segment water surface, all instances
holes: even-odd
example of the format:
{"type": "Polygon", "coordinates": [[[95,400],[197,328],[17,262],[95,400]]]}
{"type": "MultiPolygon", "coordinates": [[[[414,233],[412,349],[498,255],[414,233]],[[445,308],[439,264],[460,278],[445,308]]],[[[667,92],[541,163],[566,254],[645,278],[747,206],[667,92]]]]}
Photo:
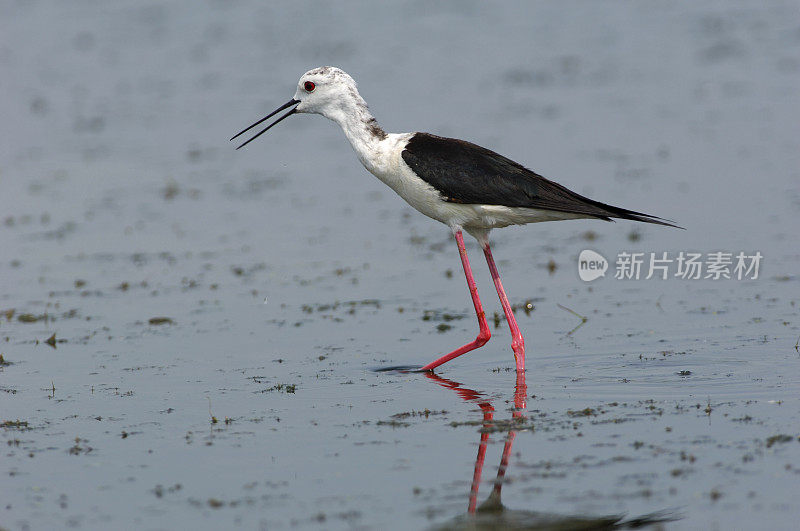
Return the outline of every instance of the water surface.
{"type": "Polygon", "coordinates": [[[537,525],[568,517],[677,518],[651,527],[672,529],[791,528],[798,517],[800,291],[798,285],[800,31],[793,2],[600,4],[398,3],[394,5],[236,2],[77,2],[4,2],[0,8],[1,115],[0,170],[0,433],[3,443],[0,527],[10,529],[74,528],[396,528],[537,525]],[[300,73],[326,63],[350,71],[384,129],[454,135],[487,146],[597,200],[674,219],[687,230],[589,220],[504,229],[493,234],[494,253],[513,304],[534,308],[516,313],[529,351],[524,385],[516,377],[508,334],[479,249],[467,243],[494,336],[485,347],[444,366],[433,376],[377,368],[421,365],[473,338],[477,328],[449,230],[413,211],[359,165],[340,130],[318,116],[293,117],[238,153],[226,138],[290,98],[300,73]],[[765,259],[756,280],[616,280],[612,274],[587,284],[577,277],[577,255],[588,247],[613,260],[619,252],[761,252],[765,259]]]}

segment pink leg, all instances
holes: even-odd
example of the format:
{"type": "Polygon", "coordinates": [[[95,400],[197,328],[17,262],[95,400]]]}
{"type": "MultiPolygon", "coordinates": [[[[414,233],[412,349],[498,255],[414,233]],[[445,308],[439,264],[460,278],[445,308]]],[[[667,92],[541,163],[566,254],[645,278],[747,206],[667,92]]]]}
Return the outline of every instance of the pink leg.
{"type": "Polygon", "coordinates": [[[481,347],[490,339],[491,335],[481,303],[478,295],[476,286],[468,259],[461,230],[454,232],[467,282],[477,316],[479,327],[479,333],[475,340],[432,362],[421,368],[424,371],[429,371],[465,353],[481,347]]]}
{"type": "Polygon", "coordinates": [[[484,253],[499,297],[512,335],[512,348],[515,358],[517,371],[525,371],[525,359],[524,340],[518,326],[509,302],[502,285],[497,268],[493,259],[490,246],[486,243],[484,247],[484,253]]]}

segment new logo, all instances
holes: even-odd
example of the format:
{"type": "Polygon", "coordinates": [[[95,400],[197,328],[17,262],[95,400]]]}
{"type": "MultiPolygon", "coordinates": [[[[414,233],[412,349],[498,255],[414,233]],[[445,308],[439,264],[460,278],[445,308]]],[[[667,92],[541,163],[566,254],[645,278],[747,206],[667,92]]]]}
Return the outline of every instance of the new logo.
{"type": "Polygon", "coordinates": [[[604,275],[608,268],[608,262],[603,256],[596,252],[588,249],[581,252],[578,258],[578,270],[579,276],[582,280],[587,282],[592,281],[604,275]]]}

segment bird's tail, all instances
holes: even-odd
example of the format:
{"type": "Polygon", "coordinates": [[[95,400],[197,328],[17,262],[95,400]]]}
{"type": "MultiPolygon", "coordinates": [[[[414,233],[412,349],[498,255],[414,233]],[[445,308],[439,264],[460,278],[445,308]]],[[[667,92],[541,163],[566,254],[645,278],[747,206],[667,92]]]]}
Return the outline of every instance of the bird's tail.
{"type": "Polygon", "coordinates": [[[599,213],[596,216],[607,221],[613,221],[613,218],[630,220],[672,227],[686,230],[685,228],[678,225],[673,221],[655,216],[606,204],[585,198],[593,205],[605,212],[599,213]]]}

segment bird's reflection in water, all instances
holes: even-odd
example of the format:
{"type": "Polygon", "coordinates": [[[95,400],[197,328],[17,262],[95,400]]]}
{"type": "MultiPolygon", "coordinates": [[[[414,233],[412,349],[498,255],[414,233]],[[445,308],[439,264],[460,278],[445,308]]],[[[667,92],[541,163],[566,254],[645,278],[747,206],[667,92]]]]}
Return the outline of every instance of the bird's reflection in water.
{"type": "Polygon", "coordinates": [[[511,419],[495,420],[495,407],[484,393],[464,387],[460,383],[437,376],[434,372],[426,373],[427,377],[443,387],[454,390],[465,401],[476,403],[480,408],[483,418],[481,423],[479,447],[474,469],[469,498],[467,513],[434,528],[438,530],[485,530],[518,529],[546,531],[633,529],[659,529],[661,523],[677,519],[668,512],[655,513],[636,518],[626,519],[624,515],[591,516],[563,515],[526,510],[507,509],[501,502],[501,491],[508,466],[514,440],[519,429],[532,429],[532,424],[526,421],[525,413],[527,389],[524,371],[517,371],[511,419]],[[490,433],[504,430],[507,426],[507,432],[499,466],[492,491],[482,505],[477,503],[481,479],[490,433]]]}
{"type": "MultiPolygon", "coordinates": [[[[473,515],[476,511],[478,491],[490,433],[493,427],[495,410],[491,403],[482,393],[464,387],[459,383],[438,376],[430,371],[426,376],[442,386],[454,390],[463,400],[477,403],[483,413],[483,425],[481,430],[479,447],[472,480],[468,509],[468,513],[473,515]]],[[[499,501],[502,486],[516,432],[513,423],[507,434],[497,475],[492,493],[486,503],[481,506],[481,511],[493,498],[499,501]]],[[[512,413],[512,419],[523,421],[526,404],[526,396],[527,390],[524,371],[518,371],[514,395],[514,407],[512,413]]]]}

